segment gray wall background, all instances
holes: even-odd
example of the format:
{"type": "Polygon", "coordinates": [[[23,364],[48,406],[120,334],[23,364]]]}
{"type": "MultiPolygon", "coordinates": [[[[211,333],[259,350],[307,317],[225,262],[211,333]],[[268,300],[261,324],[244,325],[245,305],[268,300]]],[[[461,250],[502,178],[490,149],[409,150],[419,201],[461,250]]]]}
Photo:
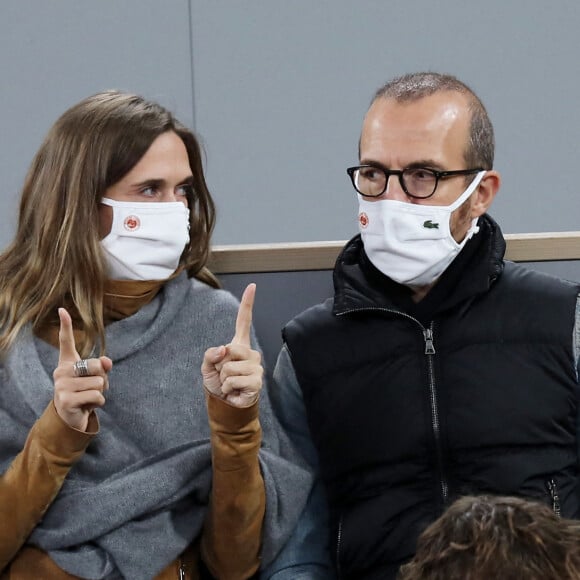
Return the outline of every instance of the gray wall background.
{"type": "Polygon", "coordinates": [[[491,213],[508,233],[576,230],[580,203],[577,172],[580,129],[580,3],[576,0],[438,0],[292,0],[213,1],[209,0],[3,0],[0,4],[0,176],[0,249],[13,236],[18,195],[28,164],[52,122],[68,107],[87,95],[106,88],[123,88],[163,102],[202,137],[207,153],[207,176],[219,210],[215,244],[346,239],[356,232],[356,202],[344,169],[357,161],[357,142],[362,119],[373,91],[392,75],[423,69],[453,72],[473,87],[485,102],[496,127],[497,148],[496,166],[505,180],[491,213]]]}
{"type": "MultiPolygon", "coordinates": [[[[220,213],[213,243],[226,244],[347,239],[356,232],[356,201],[344,169],[357,161],[357,143],[363,115],[376,88],[392,76],[421,69],[454,73],[476,90],[486,105],[496,128],[496,167],[505,178],[491,213],[508,233],[577,230],[580,201],[578,174],[580,123],[580,3],[576,0],[292,0],[163,0],[2,0],[0,7],[0,250],[8,244],[14,234],[18,194],[31,159],[52,123],[67,108],[89,94],[111,87],[141,93],[166,105],[199,134],[207,151],[206,174],[220,213]]],[[[269,364],[273,361],[280,344],[279,329],[290,317],[332,292],[329,271],[222,276],[225,287],[239,295],[246,283],[254,279],[259,285],[255,321],[269,364]]],[[[580,279],[580,261],[532,265],[566,277],[580,279]]]]}

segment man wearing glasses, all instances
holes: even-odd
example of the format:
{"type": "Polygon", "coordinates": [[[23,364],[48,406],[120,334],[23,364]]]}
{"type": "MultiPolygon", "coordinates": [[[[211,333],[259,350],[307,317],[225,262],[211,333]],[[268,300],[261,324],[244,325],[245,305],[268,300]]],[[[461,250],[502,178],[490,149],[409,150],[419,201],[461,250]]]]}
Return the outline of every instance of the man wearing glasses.
{"type": "Polygon", "coordinates": [[[348,242],[337,261],[334,273],[335,297],[300,314],[284,328],[285,343],[274,374],[279,386],[271,392],[282,421],[308,460],[318,468],[329,505],[330,552],[339,578],[394,580],[400,565],[413,556],[417,535],[460,495],[492,494],[524,496],[546,503],[565,518],[580,518],[577,427],[578,412],[577,367],[580,336],[576,322],[579,286],[504,261],[505,242],[499,227],[486,213],[498,190],[501,178],[493,169],[494,141],[492,124],[480,99],[456,77],[422,72],[394,79],[377,92],[364,120],[359,147],[360,163],[347,170],[359,200],[359,235],[348,242]]]}

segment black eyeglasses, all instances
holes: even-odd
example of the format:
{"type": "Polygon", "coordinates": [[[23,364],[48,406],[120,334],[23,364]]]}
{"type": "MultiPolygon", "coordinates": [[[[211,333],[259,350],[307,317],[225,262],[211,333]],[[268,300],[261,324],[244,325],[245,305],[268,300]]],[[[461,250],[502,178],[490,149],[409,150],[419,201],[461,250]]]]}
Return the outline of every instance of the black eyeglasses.
{"type": "Polygon", "coordinates": [[[348,168],[347,172],[356,191],[365,197],[380,197],[386,190],[390,175],[397,175],[403,191],[410,197],[423,199],[428,198],[434,194],[440,179],[454,176],[476,174],[484,169],[479,168],[449,171],[438,171],[431,169],[418,167],[408,168],[401,170],[391,170],[372,165],[363,165],[348,168]]]}

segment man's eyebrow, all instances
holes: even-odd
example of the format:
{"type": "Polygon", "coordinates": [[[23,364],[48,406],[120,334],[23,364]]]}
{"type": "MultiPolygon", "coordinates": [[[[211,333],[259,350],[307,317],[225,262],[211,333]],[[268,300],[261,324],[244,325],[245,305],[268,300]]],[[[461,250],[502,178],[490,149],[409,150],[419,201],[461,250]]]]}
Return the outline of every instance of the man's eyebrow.
{"type": "Polygon", "coordinates": [[[388,167],[381,163],[377,161],[367,158],[363,158],[365,159],[360,159],[360,165],[369,165],[386,169],[390,169],[388,167]]]}
{"type": "MultiPolygon", "coordinates": [[[[411,162],[400,169],[415,168],[420,168],[433,169],[437,171],[445,171],[446,169],[442,164],[432,159],[422,159],[411,162]]],[[[360,165],[369,165],[378,167],[389,170],[391,168],[378,161],[371,159],[364,158],[360,160],[360,165]]]]}
{"type": "Polygon", "coordinates": [[[415,161],[405,167],[410,168],[425,168],[443,171],[447,169],[440,163],[432,159],[423,159],[421,160],[415,161]]]}

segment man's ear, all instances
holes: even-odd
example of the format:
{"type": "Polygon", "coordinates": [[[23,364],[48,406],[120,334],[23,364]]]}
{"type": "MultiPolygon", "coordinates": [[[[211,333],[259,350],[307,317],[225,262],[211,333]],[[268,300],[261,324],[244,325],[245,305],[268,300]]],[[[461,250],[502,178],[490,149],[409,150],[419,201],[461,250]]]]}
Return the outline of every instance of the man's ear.
{"type": "Polygon", "coordinates": [[[501,180],[499,173],[493,170],[488,170],[473,195],[471,207],[471,217],[474,218],[479,217],[486,212],[493,201],[497,192],[500,188],[501,180]]]}

